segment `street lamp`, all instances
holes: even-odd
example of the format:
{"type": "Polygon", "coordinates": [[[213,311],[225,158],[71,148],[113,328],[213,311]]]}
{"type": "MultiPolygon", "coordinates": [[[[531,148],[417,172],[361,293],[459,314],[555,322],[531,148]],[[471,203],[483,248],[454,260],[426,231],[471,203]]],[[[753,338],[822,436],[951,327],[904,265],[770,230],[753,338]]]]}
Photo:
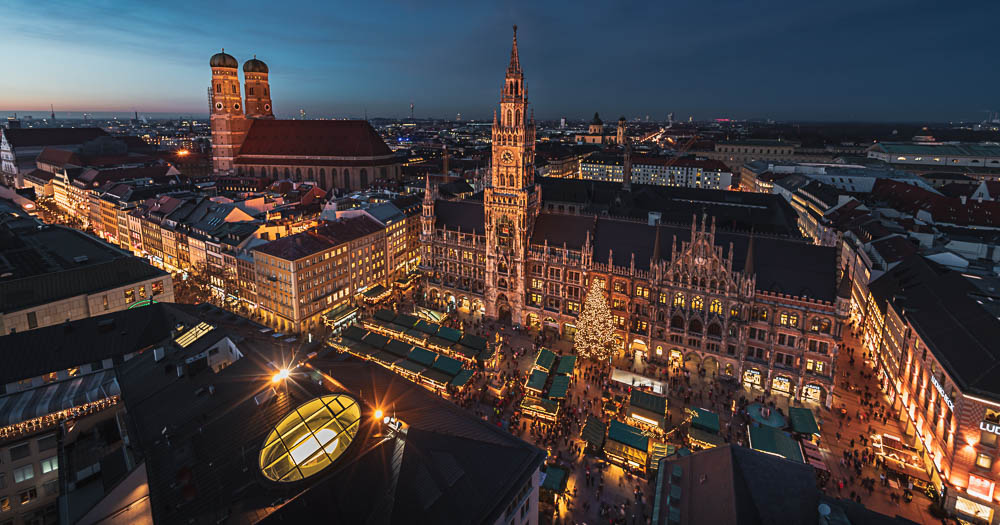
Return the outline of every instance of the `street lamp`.
{"type": "Polygon", "coordinates": [[[272,377],[272,382],[277,383],[289,377],[289,370],[286,368],[282,368],[277,371],[272,377]]]}

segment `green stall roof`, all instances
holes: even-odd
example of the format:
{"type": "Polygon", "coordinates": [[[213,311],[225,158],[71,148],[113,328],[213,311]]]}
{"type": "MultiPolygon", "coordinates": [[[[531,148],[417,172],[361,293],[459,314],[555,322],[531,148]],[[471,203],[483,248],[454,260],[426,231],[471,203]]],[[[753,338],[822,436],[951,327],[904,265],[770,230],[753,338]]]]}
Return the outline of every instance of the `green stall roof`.
{"type": "Polygon", "coordinates": [[[380,334],[374,332],[370,332],[364,339],[364,342],[378,349],[383,349],[389,341],[388,338],[380,334]]]}
{"type": "Polygon", "coordinates": [[[526,384],[527,389],[538,391],[542,391],[544,387],[548,377],[546,373],[539,370],[533,370],[530,374],[526,384]]]}
{"type": "Polygon", "coordinates": [[[459,388],[465,385],[471,378],[473,374],[473,370],[463,369],[453,378],[450,384],[454,387],[459,388]]]}
{"type": "Polygon", "coordinates": [[[599,419],[591,415],[590,415],[581,433],[581,438],[594,446],[599,448],[603,445],[606,429],[606,425],[599,419]]]}
{"type": "Polygon", "coordinates": [[[497,349],[495,345],[489,345],[479,354],[479,358],[484,361],[490,360],[496,353],[497,349]]]}
{"type": "Polygon", "coordinates": [[[409,354],[412,347],[408,344],[398,340],[392,339],[384,348],[386,351],[401,357],[407,357],[409,354]]]}
{"type": "Polygon", "coordinates": [[[361,341],[369,332],[355,325],[351,325],[344,330],[341,334],[343,338],[349,339],[357,341],[361,341]]]}
{"type": "Polygon", "coordinates": [[[390,322],[395,318],[396,314],[392,310],[384,309],[379,309],[374,314],[374,318],[381,321],[390,322]]]}
{"type": "Polygon", "coordinates": [[[379,350],[375,350],[371,355],[372,358],[378,361],[387,365],[391,365],[402,360],[402,358],[384,351],[379,350]]]}
{"type": "Polygon", "coordinates": [[[437,336],[448,341],[452,343],[456,343],[460,340],[462,336],[462,332],[456,329],[442,326],[437,332],[437,336]]]}
{"type": "Polygon", "coordinates": [[[416,374],[419,374],[426,370],[426,367],[414,362],[407,359],[403,359],[394,363],[393,367],[398,367],[416,374]]]}
{"type": "Polygon", "coordinates": [[[569,377],[561,375],[553,377],[547,398],[551,399],[565,399],[567,396],[569,385],[569,377]]]}
{"type": "Polygon", "coordinates": [[[540,488],[561,494],[567,487],[568,475],[568,471],[560,467],[550,465],[544,469],[545,479],[540,488]]]}
{"type": "Polygon", "coordinates": [[[420,374],[421,376],[430,380],[433,382],[443,386],[449,384],[453,377],[454,376],[433,368],[429,368],[420,374]]]}
{"type": "Polygon", "coordinates": [[[795,432],[805,434],[820,434],[820,430],[812,410],[801,407],[789,407],[789,418],[791,422],[791,427],[795,432]]]}
{"type": "Polygon", "coordinates": [[[538,412],[543,412],[555,416],[558,414],[559,404],[553,401],[539,398],[535,396],[528,395],[524,397],[521,403],[522,409],[531,410],[538,412]]]}
{"type": "Polygon", "coordinates": [[[796,462],[804,462],[801,449],[797,442],[786,433],[772,427],[761,425],[751,426],[749,431],[750,443],[752,449],[779,455],[796,462]]]}
{"type": "Polygon", "coordinates": [[[439,329],[440,325],[426,321],[426,320],[421,319],[415,324],[414,328],[425,334],[432,335],[436,333],[439,329]]]}
{"type": "Polygon", "coordinates": [[[486,349],[487,339],[483,337],[471,334],[464,334],[460,340],[460,344],[464,346],[475,350],[479,353],[486,349]]]}
{"type": "Polygon", "coordinates": [[[694,415],[692,416],[691,426],[707,432],[715,433],[717,434],[720,430],[720,420],[718,415],[703,408],[693,408],[694,415]]]}
{"type": "Polygon", "coordinates": [[[648,438],[642,434],[640,430],[636,428],[614,420],[611,420],[608,431],[608,439],[612,440],[630,447],[644,452],[648,451],[648,438]]]}
{"type": "Polygon", "coordinates": [[[637,389],[633,389],[630,395],[630,406],[646,410],[658,415],[664,415],[667,410],[667,397],[660,396],[637,389]]]}
{"type": "Polygon", "coordinates": [[[542,348],[536,357],[535,366],[543,369],[548,372],[552,370],[556,358],[556,354],[546,348],[542,348]]]}
{"type": "Polygon", "coordinates": [[[395,324],[407,329],[413,328],[416,324],[418,320],[416,317],[408,314],[400,314],[395,317],[392,322],[395,324]]]}
{"type": "Polygon", "coordinates": [[[429,350],[418,347],[414,347],[407,357],[408,360],[418,363],[426,367],[432,366],[438,354],[429,350]]]}
{"type": "Polygon", "coordinates": [[[560,356],[554,373],[565,375],[572,375],[575,365],[577,357],[573,355],[560,356]]]}
{"type": "Polygon", "coordinates": [[[458,360],[444,355],[439,355],[433,364],[433,368],[438,370],[453,377],[460,372],[462,368],[461,364],[458,360]]]}

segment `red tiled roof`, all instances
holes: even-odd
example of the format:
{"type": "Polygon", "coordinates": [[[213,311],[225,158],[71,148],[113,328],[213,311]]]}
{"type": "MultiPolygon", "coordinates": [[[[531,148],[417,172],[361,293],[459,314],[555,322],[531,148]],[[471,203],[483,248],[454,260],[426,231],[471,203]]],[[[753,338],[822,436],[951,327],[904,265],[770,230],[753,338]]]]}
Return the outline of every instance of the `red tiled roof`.
{"type": "Polygon", "coordinates": [[[966,225],[994,226],[1000,222],[1000,201],[982,201],[968,200],[964,205],[960,199],[942,196],[912,185],[886,179],[878,179],[873,189],[873,195],[886,202],[895,209],[915,215],[922,210],[930,214],[935,222],[966,225]]]}
{"type": "Polygon", "coordinates": [[[44,182],[48,182],[54,178],[53,174],[39,169],[35,169],[25,174],[23,178],[36,180],[44,182]]]}
{"type": "Polygon", "coordinates": [[[14,148],[82,144],[100,136],[109,135],[103,129],[97,128],[16,128],[12,129],[4,129],[3,132],[7,139],[14,148]]]}
{"type": "Polygon", "coordinates": [[[260,119],[254,120],[240,150],[240,156],[254,155],[283,156],[352,157],[372,157],[392,155],[392,152],[371,125],[366,120],[275,120],[260,119]]]}
{"type": "Polygon", "coordinates": [[[80,159],[73,151],[51,147],[45,147],[40,153],[35,161],[62,167],[71,164],[78,166],[82,166],[80,159]]]}
{"type": "Polygon", "coordinates": [[[913,243],[902,237],[894,236],[874,242],[872,246],[888,264],[898,261],[917,252],[917,250],[913,243]]]}
{"type": "Polygon", "coordinates": [[[272,166],[276,165],[293,167],[297,166],[306,167],[326,166],[333,167],[360,167],[369,166],[373,167],[382,166],[387,166],[397,162],[396,158],[379,158],[355,160],[345,159],[326,159],[322,160],[310,159],[284,158],[266,158],[249,156],[245,157],[240,156],[233,163],[243,166],[251,166],[255,165],[272,166]]]}

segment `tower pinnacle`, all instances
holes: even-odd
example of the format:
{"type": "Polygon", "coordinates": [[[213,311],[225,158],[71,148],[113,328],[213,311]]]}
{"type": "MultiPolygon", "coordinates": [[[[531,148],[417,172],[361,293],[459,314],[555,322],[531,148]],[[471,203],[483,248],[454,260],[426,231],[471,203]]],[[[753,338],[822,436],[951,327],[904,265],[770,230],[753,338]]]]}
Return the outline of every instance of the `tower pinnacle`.
{"type": "Polygon", "coordinates": [[[511,53],[510,63],[507,70],[508,74],[520,73],[521,71],[519,60],[517,42],[517,27],[516,23],[513,27],[513,41],[511,53]]]}

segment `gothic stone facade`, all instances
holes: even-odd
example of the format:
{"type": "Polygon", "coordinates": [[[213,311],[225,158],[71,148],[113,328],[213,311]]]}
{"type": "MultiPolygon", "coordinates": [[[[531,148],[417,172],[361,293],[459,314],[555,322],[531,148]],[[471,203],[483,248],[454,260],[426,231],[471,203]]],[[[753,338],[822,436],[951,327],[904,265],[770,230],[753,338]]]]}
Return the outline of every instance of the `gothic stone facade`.
{"type": "Polygon", "coordinates": [[[596,280],[604,289],[617,326],[616,336],[622,352],[641,353],[655,362],[673,362],[694,371],[729,378],[750,388],[830,405],[832,399],[834,363],[846,313],[846,299],[838,292],[835,250],[792,239],[716,231],[714,219],[694,217],[689,227],[608,217],[540,212],[543,196],[533,177],[534,123],[529,117],[515,38],[498,115],[493,123],[493,168],[482,202],[440,200],[428,181],[421,218],[422,267],[427,277],[425,292],[431,302],[502,319],[571,337],[589,285],[596,280]]]}

